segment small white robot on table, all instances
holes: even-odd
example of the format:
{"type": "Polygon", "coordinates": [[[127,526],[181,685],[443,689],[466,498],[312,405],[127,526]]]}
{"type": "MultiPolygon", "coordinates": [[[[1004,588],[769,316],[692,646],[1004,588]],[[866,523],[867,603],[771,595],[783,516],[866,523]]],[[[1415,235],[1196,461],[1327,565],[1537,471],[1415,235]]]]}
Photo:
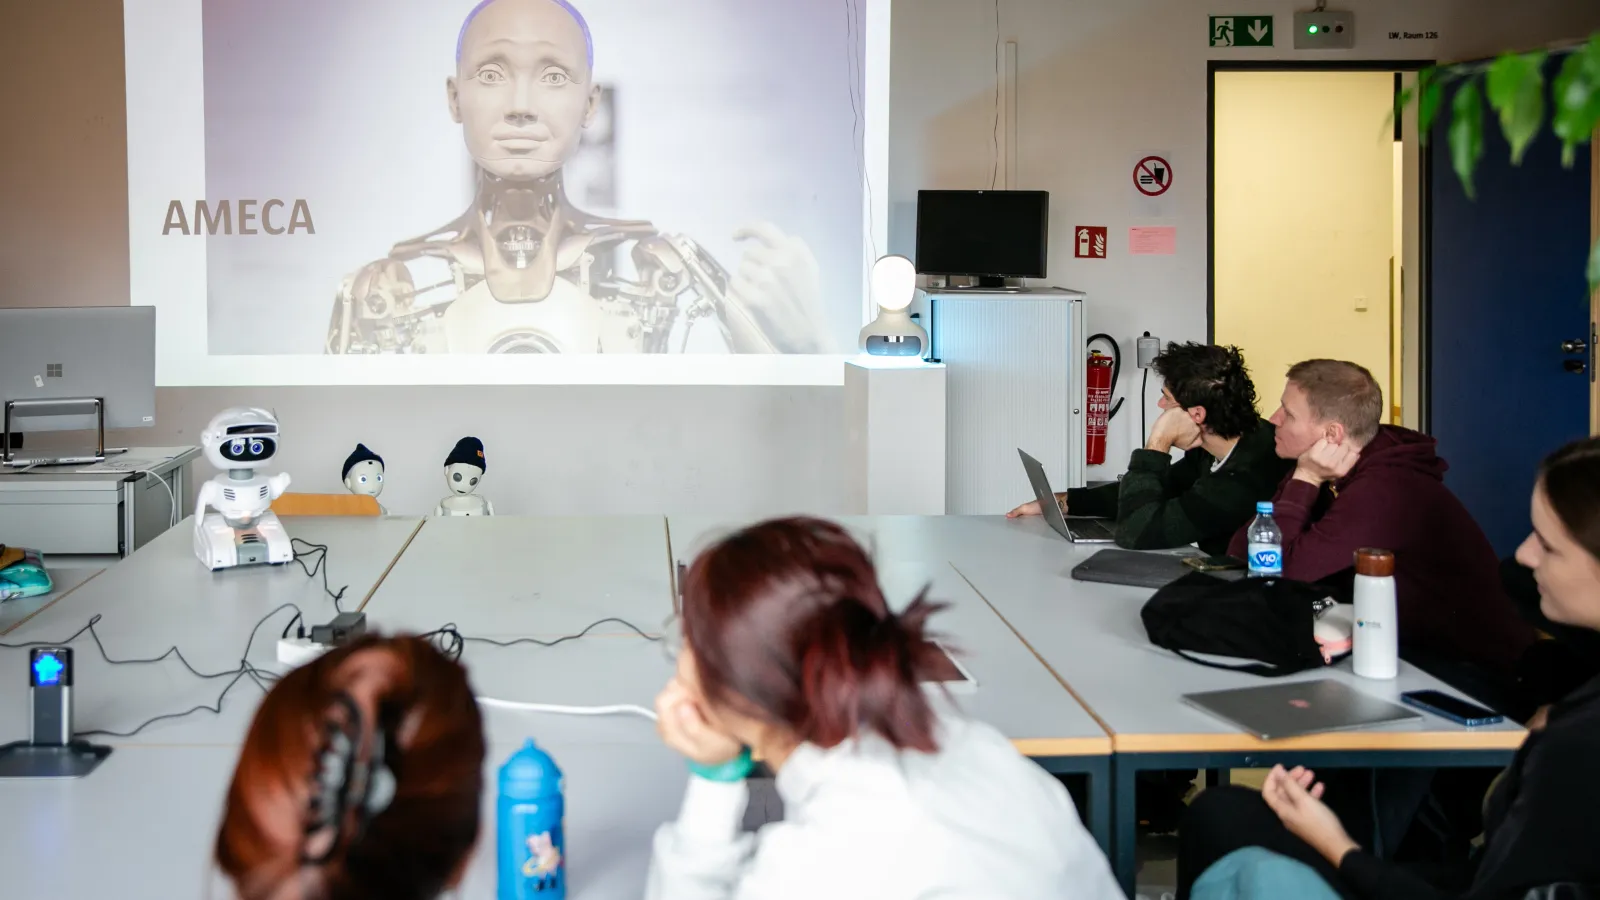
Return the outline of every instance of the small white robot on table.
{"type": "MultiPolygon", "coordinates": [[[[364,444],[358,443],[355,449],[343,463],[342,472],[343,483],[352,494],[371,496],[376,499],[380,497],[384,488],[384,460],[364,444]]],[[[388,515],[388,510],[379,502],[379,509],[384,515],[388,515]]]]}
{"type": "Polygon", "coordinates": [[[435,516],[485,516],[494,514],[492,502],[475,493],[486,471],[483,443],[475,437],[464,437],[458,441],[446,459],[444,468],[445,480],[451,492],[439,502],[435,512],[435,516]]]}
{"type": "Polygon", "coordinates": [[[283,564],[294,558],[292,541],[269,506],[288,489],[291,478],[286,472],[270,476],[258,473],[257,467],[273,460],[280,432],[275,415],[261,408],[231,408],[216,415],[200,435],[206,459],[225,472],[200,485],[195,512],[194,547],[199,560],[212,570],[259,564],[283,564]],[[204,512],[208,506],[216,512],[204,512]]]}

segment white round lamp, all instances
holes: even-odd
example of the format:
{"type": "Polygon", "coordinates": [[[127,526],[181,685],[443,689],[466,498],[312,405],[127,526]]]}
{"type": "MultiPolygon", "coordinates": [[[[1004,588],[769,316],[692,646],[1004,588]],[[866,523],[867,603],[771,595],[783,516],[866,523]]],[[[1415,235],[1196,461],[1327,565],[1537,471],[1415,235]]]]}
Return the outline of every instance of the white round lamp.
{"type": "Polygon", "coordinates": [[[876,357],[892,357],[910,362],[927,356],[929,340],[926,331],[911,318],[907,310],[916,294],[916,271],[913,263],[902,255],[889,255],[876,260],[871,275],[872,298],[878,309],[877,317],[860,331],[859,346],[862,353],[876,357]]]}

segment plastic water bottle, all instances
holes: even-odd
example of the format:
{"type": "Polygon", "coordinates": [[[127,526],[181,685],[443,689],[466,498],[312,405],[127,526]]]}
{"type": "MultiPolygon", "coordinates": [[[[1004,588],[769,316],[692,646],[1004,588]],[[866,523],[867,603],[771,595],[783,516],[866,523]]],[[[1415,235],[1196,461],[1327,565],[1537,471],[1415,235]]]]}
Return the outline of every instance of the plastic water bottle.
{"type": "Polygon", "coordinates": [[[1273,517],[1274,506],[1272,502],[1263,501],[1257,503],[1257,515],[1247,530],[1248,554],[1248,573],[1250,577],[1280,577],[1282,573],[1282,534],[1273,517]]]}
{"type": "Polygon", "coordinates": [[[563,821],[564,809],[562,773],[550,756],[530,739],[499,769],[497,811],[498,871],[497,900],[563,900],[566,893],[566,866],[563,821]]]}
{"type": "Polygon", "coordinates": [[[1362,548],[1355,553],[1356,574],[1353,593],[1355,626],[1353,637],[1353,671],[1358,676],[1376,679],[1394,679],[1398,671],[1398,644],[1397,605],[1393,553],[1387,550],[1362,548]]]}

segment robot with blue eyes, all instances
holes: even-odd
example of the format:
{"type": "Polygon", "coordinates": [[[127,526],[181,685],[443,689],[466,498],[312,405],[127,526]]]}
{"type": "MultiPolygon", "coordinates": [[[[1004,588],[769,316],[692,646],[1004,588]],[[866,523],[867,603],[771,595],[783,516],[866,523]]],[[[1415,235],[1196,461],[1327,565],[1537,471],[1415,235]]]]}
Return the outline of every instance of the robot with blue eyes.
{"type": "Polygon", "coordinates": [[[283,564],[295,557],[290,538],[270,506],[288,488],[291,478],[286,472],[270,476],[258,473],[258,467],[273,460],[280,432],[275,415],[261,408],[231,408],[216,415],[201,433],[201,444],[209,462],[226,472],[200,485],[195,511],[194,544],[196,555],[211,570],[258,564],[283,564]],[[207,514],[207,506],[216,511],[207,514]]]}
{"type": "MultiPolygon", "coordinates": [[[[380,497],[384,488],[384,462],[381,456],[372,451],[364,444],[358,443],[354,451],[347,457],[342,468],[342,480],[348,491],[353,494],[380,497]]],[[[379,509],[387,515],[387,509],[380,502],[379,509]]]]}

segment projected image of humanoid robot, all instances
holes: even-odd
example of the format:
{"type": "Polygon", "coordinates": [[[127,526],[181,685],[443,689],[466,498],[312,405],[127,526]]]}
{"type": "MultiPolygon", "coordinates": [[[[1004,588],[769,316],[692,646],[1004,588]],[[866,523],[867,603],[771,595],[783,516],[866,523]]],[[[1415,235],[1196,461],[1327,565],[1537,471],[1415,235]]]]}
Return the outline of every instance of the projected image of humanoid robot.
{"type": "Polygon", "coordinates": [[[264,475],[258,470],[272,461],[276,453],[280,427],[273,412],[258,408],[231,408],[216,415],[201,433],[201,444],[207,460],[224,472],[200,485],[195,509],[194,548],[199,559],[211,570],[264,563],[279,564],[290,561],[294,556],[291,541],[270,505],[287,490],[291,480],[289,474],[264,475]]]}
{"type": "Polygon", "coordinates": [[[444,100],[475,165],[475,197],[466,212],[432,232],[395,245],[388,255],[349,274],[338,289],[325,349],[332,354],[446,353],[682,353],[694,327],[717,329],[728,353],[832,353],[821,309],[818,265],[807,243],[767,222],[750,223],[735,232],[745,255],[731,272],[689,237],[664,231],[649,221],[603,218],[575,207],[563,188],[563,168],[576,155],[583,131],[595,120],[601,92],[593,77],[594,47],[584,16],[565,0],[486,0],[468,13],[457,40],[455,73],[446,79],[444,100]]]}

